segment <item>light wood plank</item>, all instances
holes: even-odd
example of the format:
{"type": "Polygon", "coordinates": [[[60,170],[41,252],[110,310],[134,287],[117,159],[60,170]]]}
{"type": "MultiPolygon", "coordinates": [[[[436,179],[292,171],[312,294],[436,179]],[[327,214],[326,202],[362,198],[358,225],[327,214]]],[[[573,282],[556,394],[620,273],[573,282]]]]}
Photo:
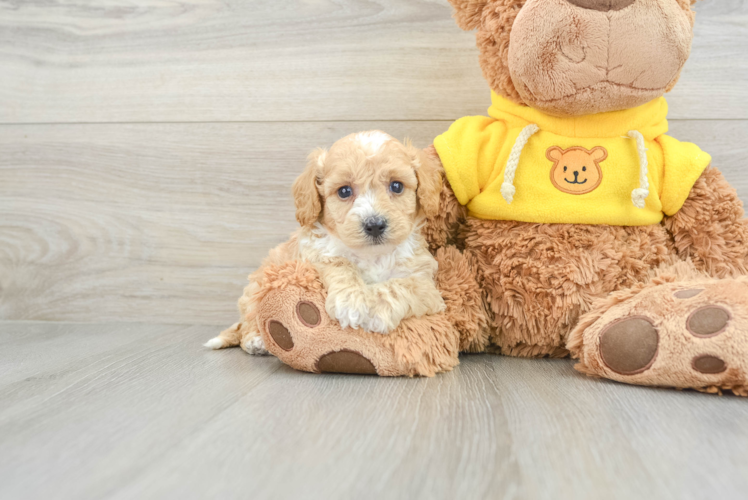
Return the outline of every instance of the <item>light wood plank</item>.
{"type": "MultiPolygon", "coordinates": [[[[473,33],[462,33],[453,22],[447,0],[354,0],[343,2],[328,0],[268,0],[247,2],[239,0],[196,0],[123,2],[108,0],[94,3],[74,2],[57,3],[15,2],[0,9],[0,123],[218,121],[399,120],[451,120],[486,110],[489,91],[479,69],[473,33]]],[[[673,118],[748,119],[748,4],[742,0],[702,0],[697,6],[699,16],[692,57],[672,98],[673,118]]]]}
{"type": "Polygon", "coordinates": [[[0,322],[0,343],[13,342],[14,349],[0,351],[1,360],[26,359],[0,377],[0,498],[118,499],[179,498],[433,498],[663,498],[743,498],[748,484],[748,407],[741,398],[635,387],[587,378],[574,371],[570,360],[527,360],[484,355],[465,356],[456,371],[427,380],[303,374],[281,365],[276,359],[250,357],[238,349],[216,352],[203,350],[199,344],[216,331],[209,326],[182,328],[148,325],[61,325],[0,322]],[[94,336],[108,339],[113,349],[79,354],[94,336]],[[59,335],[71,341],[49,350],[49,339],[59,335]]]}
{"type": "Polygon", "coordinates": [[[218,331],[215,327],[188,327],[161,325],[131,325],[97,324],[92,325],[0,323],[0,362],[5,368],[0,376],[0,479],[0,498],[103,498],[120,485],[129,481],[183,439],[239,400],[282,365],[273,358],[259,358],[248,364],[249,357],[239,349],[216,353],[200,345],[218,331]],[[101,348],[104,341],[110,344],[108,349],[101,348]]]}
{"type": "MultiPolygon", "coordinates": [[[[316,146],[327,146],[347,133],[377,127],[400,137],[409,135],[422,147],[447,128],[450,122],[350,122],[342,123],[90,125],[2,126],[0,136],[0,319],[88,321],[116,320],[230,325],[236,317],[235,303],[250,273],[273,246],[283,241],[296,227],[290,185],[305,163],[305,155],[316,146]]],[[[744,165],[747,154],[748,121],[674,121],[672,135],[696,142],[715,156],[714,164],[722,169],[744,199],[748,199],[748,180],[744,165]]]]}
{"type": "Polygon", "coordinates": [[[305,166],[306,155],[315,147],[329,145],[345,134],[374,127],[385,128],[401,138],[407,134],[423,146],[449,125],[445,123],[357,123],[148,125],[4,126],[0,141],[0,317],[10,319],[75,320],[91,321],[130,318],[134,321],[148,321],[213,324],[236,321],[236,303],[250,271],[258,265],[269,249],[285,240],[296,227],[290,184],[305,166]]]}

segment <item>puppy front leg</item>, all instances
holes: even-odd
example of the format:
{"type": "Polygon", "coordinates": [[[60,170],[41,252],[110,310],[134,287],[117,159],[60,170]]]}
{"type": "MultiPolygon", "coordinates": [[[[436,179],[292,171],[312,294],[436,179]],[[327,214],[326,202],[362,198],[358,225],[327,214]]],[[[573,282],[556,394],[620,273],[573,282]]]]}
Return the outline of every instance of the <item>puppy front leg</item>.
{"type": "Polygon", "coordinates": [[[395,329],[403,319],[414,316],[418,317],[429,314],[436,314],[444,311],[446,306],[442,297],[433,280],[428,276],[418,273],[406,278],[398,278],[374,285],[371,288],[373,302],[370,308],[369,323],[363,326],[366,330],[385,334],[395,329]]]}
{"type": "Polygon", "coordinates": [[[369,321],[370,308],[371,302],[366,285],[361,278],[357,268],[346,259],[333,259],[325,263],[316,265],[324,286],[327,291],[326,310],[329,316],[336,319],[343,328],[349,327],[356,328],[364,327],[369,321]]]}

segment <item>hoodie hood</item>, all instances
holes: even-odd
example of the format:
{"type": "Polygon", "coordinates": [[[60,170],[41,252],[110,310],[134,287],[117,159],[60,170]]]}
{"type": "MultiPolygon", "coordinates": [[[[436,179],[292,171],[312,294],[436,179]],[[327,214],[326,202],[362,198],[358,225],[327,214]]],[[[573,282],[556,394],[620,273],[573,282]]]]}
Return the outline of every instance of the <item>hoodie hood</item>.
{"type": "Polygon", "coordinates": [[[632,129],[640,132],[646,140],[650,141],[668,132],[669,128],[667,119],[668,105],[665,98],[661,97],[641,106],[626,110],[602,113],[578,117],[556,117],[526,106],[514,103],[492,92],[492,104],[488,110],[489,117],[505,122],[509,128],[523,128],[530,124],[535,124],[543,131],[572,138],[603,138],[626,137],[632,129]]]}

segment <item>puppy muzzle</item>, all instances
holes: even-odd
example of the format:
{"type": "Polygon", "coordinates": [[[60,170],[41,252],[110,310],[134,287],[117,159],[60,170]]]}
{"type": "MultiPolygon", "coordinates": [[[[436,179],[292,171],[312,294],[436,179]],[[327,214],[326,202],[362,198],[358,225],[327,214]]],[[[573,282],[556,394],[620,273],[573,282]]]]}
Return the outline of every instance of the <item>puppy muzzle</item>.
{"type": "Polygon", "coordinates": [[[368,217],[362,224],[362,229],[369,239],[376,244],[382,243],[387,229],[387,221],[382,217],[368,217]]]}

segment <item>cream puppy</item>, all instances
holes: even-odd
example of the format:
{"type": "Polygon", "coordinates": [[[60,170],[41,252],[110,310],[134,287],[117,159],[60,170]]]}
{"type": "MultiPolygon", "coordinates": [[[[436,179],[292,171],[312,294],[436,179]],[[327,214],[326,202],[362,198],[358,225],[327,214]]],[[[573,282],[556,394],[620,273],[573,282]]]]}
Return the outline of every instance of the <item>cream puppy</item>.
{"type": "Polygon", "coordinates": [[[263,266],[297,260],[310,261],[317,269],[327,293],[326,311],[331,318],[336,318],[343,328],[350,327],[383,334],[391,332],[404,318],[442,312],[445,306],[434,280],[437,264],[419,231],[421,220],[437,213],[442,182],[440,170],[421,150],[399,142],[381,131],[370,131],[350,135],[338,141],[327,151],[320,149],[310,155],[307,167],[293,185],[297,219],[301,226],[288,241],[273,249],[261,267],[250,276],[250,282],[239,302],[242,320],[209,341],[205,346],[215,349],[239,345],[251,354],[266,354],[257,323],[254,294],[263,275],[263,266]]]}

